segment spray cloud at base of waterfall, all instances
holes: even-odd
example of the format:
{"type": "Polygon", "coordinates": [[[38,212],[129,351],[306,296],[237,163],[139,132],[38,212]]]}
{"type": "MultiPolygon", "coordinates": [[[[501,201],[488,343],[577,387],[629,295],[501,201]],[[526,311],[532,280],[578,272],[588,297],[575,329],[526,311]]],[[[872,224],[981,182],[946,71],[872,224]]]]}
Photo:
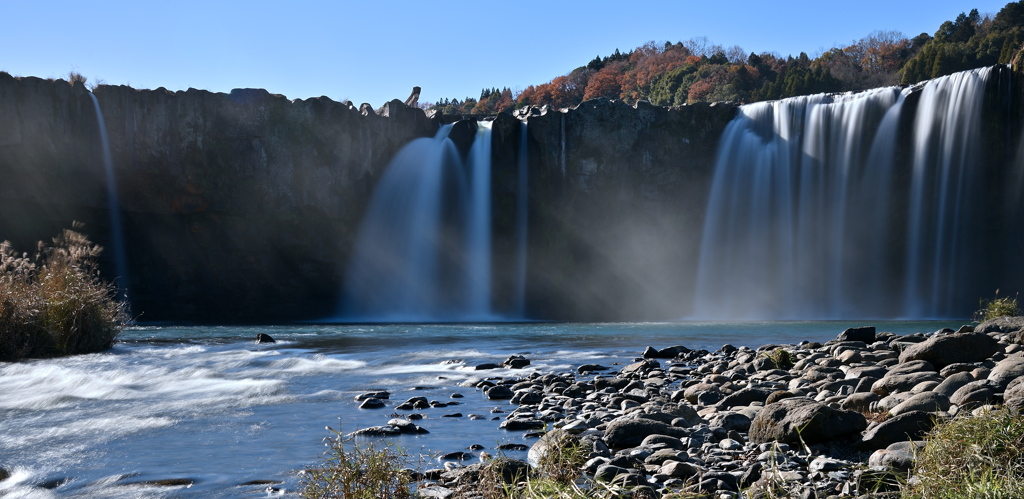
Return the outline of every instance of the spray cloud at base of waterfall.
{"type": "Polygon", "coordinates": [[[502,320],[492,310],[491,146],[492,136],[490,123],[480,123],[465,162],[449,136],[453,125],[444,125],[433,138],[418,138],[403,147],[386,168],[376,188],[367,213],[363,221],[346,277],[341,314],[345,320],[372,322],[433,322],[502,320]]]}
{"type": "Polygon", "coordinates": [[[726,129],[719,146],[703,232],[693,316],[703,318],[758,319],[870,317],[937,317],[954,315],[971,300],[960,282],[982,264],[973,260],[968,241],[977,234],[980,214],[976,205],[982,171],[979,115],[992,67],[935,79],[918,88],[891,87],[850,94],[825,94],[745,105],[726,129]]]}

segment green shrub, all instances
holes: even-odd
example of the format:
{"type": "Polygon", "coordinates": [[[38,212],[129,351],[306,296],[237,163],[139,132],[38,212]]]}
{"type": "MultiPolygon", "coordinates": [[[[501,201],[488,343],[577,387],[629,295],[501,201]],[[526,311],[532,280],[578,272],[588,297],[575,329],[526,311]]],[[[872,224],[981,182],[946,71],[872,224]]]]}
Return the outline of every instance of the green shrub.
{"type": "Polygon", "coordinates": [[[777,368],[783,370],[788,370],[793,368],[795,364],[793,354],[787,350],[781,348],[777,348],[770,351],[763,351],[760,355],[767,358],[772,361],[777,368]]]}
{"type": "Polygon", "coordinates": [[[904,496],[910,498],[959,498],[964,497],[1009,498],[1024,497],[1024,417],[1005,410],[998,410],[976,417],[960,417],[934,427],[927,440],[927,444],[919,456],[913,474],[916,478],[906,488],[904,496]]]}
{"type": "Polygon", "coordinates": [[[316,466],[306,468],[302,473],[302,497],[315,499],[343,497],[347,499],[400,499],[412,497],[410,477],[403,469],[408,460],[408,456],[391,446],[378,448],[371,444],[362,446],[357,444],[352,437],[345,438],[340,431],[327,427],[333,436],[324,439],[328,448],[323,461],[316,466]]]}
{"type": "Polygon", "coordinates": [[[32,357],[46,357],[96,352],[110,348],[129,320],[127,303],[117,300],[117,287],[100,279],[96,260],[103,248],[90,242],[86,236],[73,230],[66,230],[48,246],[40,242],[34,257],[24,253],[19,255],[7,240],[0,244],[0,362],[32,357]]]}
{"type": "Polygon", "coordinates": [[[1017,296],[1012,297],[998,297],[999,292],[997,289],[995,298],[990,300],[984,299],[979,300],[980,309],[975,314],[975,320],[979,322],[1006,316],[1016,316],[1020,315],[1017,296]]]}

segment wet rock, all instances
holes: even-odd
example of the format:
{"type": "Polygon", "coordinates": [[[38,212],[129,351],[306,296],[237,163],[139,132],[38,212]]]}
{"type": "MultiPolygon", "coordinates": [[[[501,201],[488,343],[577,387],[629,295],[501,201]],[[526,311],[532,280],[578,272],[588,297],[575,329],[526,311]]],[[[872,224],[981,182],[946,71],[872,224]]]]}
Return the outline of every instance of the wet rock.
{"type": "Polygon", "coordinates": [[[503,362],[503,366],[512,369],[521,369],[531,364],[530,360],[523,356],[519,355],[512,355],[503,362]]]}
{"type": "Polygon", "coordinates": [[[390,398],[390,393],[386,391],[375,391],[373,392],[366,392],[356,396],[355,399],[357,401],[362,401],[370,398],[374,398],[378,399],[385,400],[390,398]]]}
{"type": "Polygon", "coordinates": [[[753,420],[749,433],[750,441],[755,443],[770,442],[803,443],[812,444],[828,442],[862,432],[867,425],[864,416],[857,412],[833,409],[821,403],[805,398],[789,398],[764,407],[753,420]]]}
{"type": "Polygon", "coordinates": [[[391,426],[374,426],[354,431],[350,436],[369,436],[380,437],[397,436],[402,433],[398,428],[391,426]]]}
{"type": "Polygon", "coordinates": [[[508,386],[502,385],[497,385],[483,391],[489,400],[509,400],[513,398],[515,394],[508,386]]]}
{"type": "Polygon", "coordinates": [[[604,371],[609,369],[608,367],[597,364],[583,364],[576,369],[579,374],[584,374],[592,372],[604,371]]]}
{"type": "Polygon", "coordinates": [[[419,396],[408,398],[405,402],[404,402],[395,407],[398,410],[403,410],[426,409],[431,407],[429,402],[426,397],[419,396]]]}
{"type": "Polygon", "coordinates": [[[263,333],[259,333],[256,338],[256,344],[271,344],[277,342],[269,334],[263,333]]]}
{"type": "Polygon", "coordinates": [[[543,429],[546,427],[546,423],[535,418],[515,418],[511,419],[508,419],[502,422],[499,426],[500,429],[511,431],[521,431],[539,429],[543,429]]]}
{"type": "Polygon", "coordinates": [[[986,334],[973,332],[957,333],[934,336],[923,342],[909,347],[900,354],[899,362],[903,363],[914,360],[927,360],[939,369],[951,364],[976,362],[985,360],[999,349],[999,344],[995,339],[986,334]]]}
{"type": "Polygon", "coordinates": [[[363,400],[359,407],[361,409],[377,409],[385,407],[385,402],[380,399],[371,397],[363,400]]]}
{"type": "Polygon", "coordinates": [[[484,363],[475,366],[474,370],[490,370],[499,369],[503,366],[495,363],[484,363]]]}

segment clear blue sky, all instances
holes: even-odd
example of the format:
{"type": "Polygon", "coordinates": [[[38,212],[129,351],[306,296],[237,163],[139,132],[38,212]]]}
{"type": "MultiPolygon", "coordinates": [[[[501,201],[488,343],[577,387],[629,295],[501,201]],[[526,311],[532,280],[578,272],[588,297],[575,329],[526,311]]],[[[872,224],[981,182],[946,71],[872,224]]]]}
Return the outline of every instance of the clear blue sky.
{"type": "Polygon", "coordinates": [[[393,98],[405,99],[414,84],[423,87],[421,101],[478,96],[481,88],[504,87],[519,89],[548,81],[617,48],[625,52],[648,41],[681,41],[702,35],[723,46],[739,45],[748,52],[774,51],[782,55],[813,54],[857,40],[876,30],[898,30],[911,37],[922,32],[933,34],[941,23],[973,8],[994,15],[1007,1],[979,0],[736,1],[722,0],[607,1],[567,2],[555,0],[485,1],[294,0],[289,2],[193,0],[166,1],[154,0],[0,0],[0,70],[19,76],[62,77],[74,69],[92,80],[141,88],[200,89],[223,92],[242,87],[261,88],[293,98],[325,96],[378,106],[393,98]]]}

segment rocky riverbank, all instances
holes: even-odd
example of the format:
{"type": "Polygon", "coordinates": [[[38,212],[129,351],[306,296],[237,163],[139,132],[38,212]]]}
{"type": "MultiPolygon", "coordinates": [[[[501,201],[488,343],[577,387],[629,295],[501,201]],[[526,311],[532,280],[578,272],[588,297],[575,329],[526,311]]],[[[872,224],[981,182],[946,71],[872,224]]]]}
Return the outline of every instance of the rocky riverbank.
{"type": "MultiPolygon", "coordinates": [[[[574,372],[524,374],[519,377],[483,378],[469,382],[491,400],[512,405],[499,427],[510,432],[542,432],[528,454],[533,465],[570,445],[581,444],[585,456],[580,471],[592,484],[633,493],[633,497],[664,497],[679,493],[727,497],[876,497],[897,494],[898,484],[907,480],[924,437],[938,423],[956,417],[976,415],[1002,405],[1016,411],[1024,406],[1024,317],[995,319],[973,326],[900,336],[867,327],[848,329],[827,343],[805,342],[793,345],[765,345],[755,349],[726,345],[714,352],[678,346],[647,348],[635,362],[622,366],[582,365],[574,372]]],[[[521,481],[526,463],[506,458],[464,466],[465,452],[452,452],[443,469],[425,470],[417,493],[423,497],[482,497],[482,475],[521,481]]],[[[358,432],[380,434],[423,431],[408,420],[394,419],[387,425],[358,432]]],[[[428,408],[432,403],[419,399],[404,402],[398,410],[428,408]]],[[[529,369],[528,359],[513,356],[504,366],[529,369]]]]}

